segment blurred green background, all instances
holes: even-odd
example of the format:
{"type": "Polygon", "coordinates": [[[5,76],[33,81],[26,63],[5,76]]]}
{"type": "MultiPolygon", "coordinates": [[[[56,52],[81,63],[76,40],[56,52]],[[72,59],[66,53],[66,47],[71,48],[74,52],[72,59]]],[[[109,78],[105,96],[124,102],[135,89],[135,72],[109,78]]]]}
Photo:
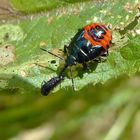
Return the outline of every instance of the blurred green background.
{"type": "Polygon", "coordinates": [[[139,0],[53,0],[0,0],[0,140],[8,140],[82,140],[140,140],[140,78],[140,4],[139,0]],[[39,48],[44,47],[56,54],[63,56],[62,50],[64,45],[70,43],[70,38],[74,36],[78,29],[93,22],[100,22],[110,27],[113,37],[113,44],[109,50],[109,55],[107,61],[99,64],[93,63],[89,64],[92,71],[88,73],[82,69],[80,65],[73,67],[75,84],[77,91],[73,93],[69,76],[69,70],[66,72],[67,76],[63,83],[53,91],[49,96],[45,97],[41,96],[40,91],[40,86],[42,81],[47,80],[58,73],[64,63],[52,56],[41,51],[39,48]]]}

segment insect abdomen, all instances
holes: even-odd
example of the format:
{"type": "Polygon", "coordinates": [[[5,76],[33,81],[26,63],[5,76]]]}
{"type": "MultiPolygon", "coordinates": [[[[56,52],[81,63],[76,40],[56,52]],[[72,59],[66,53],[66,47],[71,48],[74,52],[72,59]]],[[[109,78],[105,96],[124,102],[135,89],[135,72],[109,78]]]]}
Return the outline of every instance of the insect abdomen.
{"type": "Polygon", "coordinates": [[[50,92],[52,90],[63,80],[63,77],[62,77],[56,76],[58,77],[54,77],[47,82],[44,82],[44,83],[41,88],[41,94],[45,96],[47,96],[50,92]]]}

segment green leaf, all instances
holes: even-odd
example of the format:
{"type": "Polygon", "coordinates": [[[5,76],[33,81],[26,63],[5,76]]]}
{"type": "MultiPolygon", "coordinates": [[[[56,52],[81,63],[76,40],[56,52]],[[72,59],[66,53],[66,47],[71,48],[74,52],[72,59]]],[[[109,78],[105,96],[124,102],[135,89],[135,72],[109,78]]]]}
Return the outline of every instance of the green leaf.
{"type": "MultiPolygon", "coordinates": [[[[26,0],[11,0],[12,7],[18,10],[10,13],[13,17],[5,21],[1,19],[0,30],[0,109],[1,113],[0,118],[0,131],[1,139],[7,139],[16,135],[23,130],[35,127],[45,122],[50,123],[53,127],[53,132],[48,139],[65,139],[70,136],[72,137],[90,139],[87,134],[95,125],[94,131],[95,135],[91,139],[101,139],[106,136],[110,138],[111,129],[108,134],[108,129],[103,130],[104,128],[118,128],[112,126],[118,126],[119,130],[120,130],[116,137],[121,139],[121,134],[123,134],[132,116],[135,115],[136,109],[139,105],[139,101],[140,86],[139,75],[133,76],[140,71],[140,37],[138,31],[140,27],[140,23],[135,21],[138,11],[137,6],[139,1],[131,0],[109,0],[104,2],[102,1],[61,1],[54,0],[56,1],[43,0],[39,1],[26,0]],[[69,44],[70,40],[76,33],[78,29],[92,22],[100,22],[112,26],[113,44],[109,50],[109,55],[106,62],[98,64],[94,62],[90,62],[89,65],[92,71],[88,72],[83,70],[81,65],[73,66],[73,75],[76,88],[77,89],[76,94],[72,91],[69,68],[66,72],[67,76],[60,86],[58,86],[53,92],[56,94],[51,94],[47,98],[41,97],[40,92],[41,83],[44,80],[48,81],[52,77],[58,74],[64,64],[62,61],[40,50],[41,46],[63,57],[65,57],[62,51],[65,44],[69,44]],[[113,122],[117,117],[120,118],[125,119],[123,127],[120,125],[119,121],[113,122]],[[127,120],[126,119],[126,115],[130,115],[127,120]],[[133,6],[128,7],[128,3],[133,6]],[[123,109],[124,105],[127,107],[123,109]],[[104,123],[109,122],[108,125],[104,123]],[[118,117],[118,111],[120,114],[118,117]]],[[[129,138],[130,134],[126,139],[129,138]]]]}
{"type": "MultiPolygon", "coordinates": [[[[7,65],[3,65],[0,69],[0,73],[10,75],[11,79],[5,79],[4,83],[8,83],[7,85],[8,89],[16,89],[23,90],[23,93],[27,91],[25,85],[24,90],[21,86],[22,81],[27,83],[34,87],[34,89],[39,88],[43,80],[49,81],[50,77],[56,75],[58,71],[62,68],[63,63],[62,63],[56,58],[44,52],[39,49],[42,44],[47,49],[53,52],[59,53],[58,49],[63,49],[64,44],[69,44],[70,38],[74,36],[78,29],[89,23],[96,22],[101,22],[105,24],[111,24],[114,28],[121,25],[121,23],[128,24],[128,19],[125,18],[129,15],[129,23],[133,23],[137,10],[133,9],[133,14],[129,14],[124,8],[127,3],[124,1],[115,1],[112,3],[108,2],[104,3],[100,3],[96,2],[92,6],[92,2],[88,2],[78,3],[74,5],[68,5],[62,8],[51,11],[46,14],[28,17],[24,20],[20,20],[20,22],[10,23],[6,23],[0,26],[0,33],[1,47],[8,44],[13,45],[15,49],[15,57],[14,62],[7,65]],[[12,79],[18,81],[19,77],[21,79],[21,83],[17,81],[14,85],[12,79]],[[119,5],[119,9],[113,10],[119,5]],[[57,63],[51,63],[52,61],[57,63]],[[5,36],[9,36],[6,38],[5,36]]],[[[110,79],[126,73],[129,75],[134,74],[139,71],[140,45],[139,41],[140,37],[136,34],[134,38],[131,33],[126,30],[127,33],[123,36],[116,30],[112,30],[113,37],[113,41],[114,45],[109,49],[109,55],[108,59],[105,63],[101,63],[97,65],[96,63],[89,63],[92,70],[91,74],[86,72],[87,71],[82,70],[81,66],[73,66],[74,75],[75,75],[74,79],[76,86],[77,90],[79,90],[88,84],[92,83],[94,85],[97,83],[103,83],[110,79]]],[[[62,84],[61,87],[59,86],[55,89],[63,88],[72,84],[68,76],[62,84]]],[[[26,7],[24,4],[35,7],[35,6],[22,1],[22,7],[26,7]]],[[[44,4],[42,0],[38,5],[42,4],[45,8],[45,3],[44,4]]],[[[137,24],[135,28],[136,29],[140,28],[140,24],[137,24]]],[[[121,30],[123,27],[125,31],[127,25],[122,25],[121,30]]],[[[13,0],[12,2],[14,3],[18,2],[13,0]]]]}
{"type": "Polygon", "coordinates": [[[52,0],[54,1],[50,0],[39,0],[41,1],[35,0],[27,0],[29,1],[23,0],[11,0],[12,5],[18,10],[25,13],[31,13],[45,11],[60,7],[62,7],[69,4],[70,3],[81,2],[79,1],[83,2],[81,1],[86,1],[88,0],[52,0]]]}

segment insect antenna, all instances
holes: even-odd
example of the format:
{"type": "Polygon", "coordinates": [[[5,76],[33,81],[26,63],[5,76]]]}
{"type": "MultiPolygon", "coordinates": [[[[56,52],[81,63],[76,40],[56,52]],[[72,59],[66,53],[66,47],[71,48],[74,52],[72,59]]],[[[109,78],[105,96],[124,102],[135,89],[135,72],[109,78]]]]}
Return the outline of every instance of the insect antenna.
{"type": "Polygon", "coordinates": [[[39,48],[42,50],[58,58],[64,61],[65,59],[60,56],[53,53],[48,50],[47,50],[43,48],[39,48]]]}

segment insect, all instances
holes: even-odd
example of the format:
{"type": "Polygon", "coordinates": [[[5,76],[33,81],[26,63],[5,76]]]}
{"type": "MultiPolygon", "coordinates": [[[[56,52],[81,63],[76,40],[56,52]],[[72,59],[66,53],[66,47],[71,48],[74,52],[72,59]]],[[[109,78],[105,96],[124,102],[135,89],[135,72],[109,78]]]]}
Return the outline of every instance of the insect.
{"type": "Polygon", "coordinates": [[[70,68],[70,70],[72,82],[72,86],[75,91],[74,82],[72,76],[72,71],[71,67],[76,64],[79,63],[83,65],[83,68],[88,70],[89,68],[87,64],[88,61],[95,61],[100,62],[106,58],[108,54],[108,50],[111,44],[112,38],[112,36],[110,30],[102,24],[98,23],[92,23],[92,24],[84,26],[83,28],[79,29],[77,33],[75,35],[71,40],[70,44],[67,47],[65,44],[64,48],[64,52],[67,54],[67,58],[65,60],[59,56],[53,54],[47,50],[46,50],[42,48],[41,49],[65,61],[65,64],[58,76],[54,77],[48,81],[49,82],[44,81],[41,87],[41,94],[47,96],[50,92],[52,90],[59,84],[64,80],[65,75],[65,71],[69,66],[70,68]]]}

